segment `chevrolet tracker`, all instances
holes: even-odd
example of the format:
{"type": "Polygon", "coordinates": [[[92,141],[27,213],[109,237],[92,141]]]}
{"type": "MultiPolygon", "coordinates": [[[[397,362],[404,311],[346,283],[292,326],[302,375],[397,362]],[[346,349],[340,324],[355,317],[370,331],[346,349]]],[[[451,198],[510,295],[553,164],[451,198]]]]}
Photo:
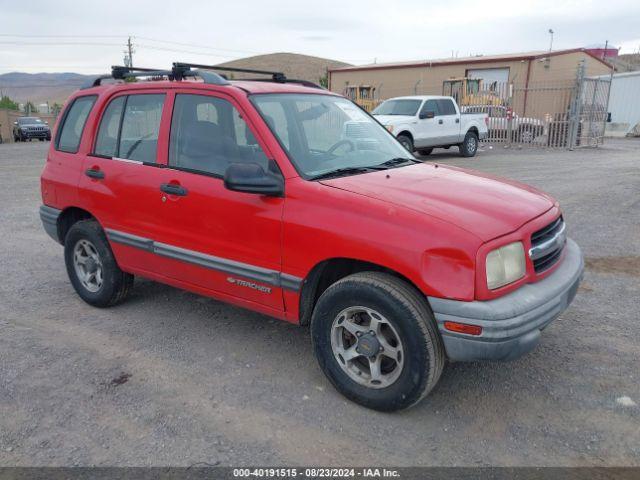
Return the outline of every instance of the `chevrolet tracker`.
{"type": "Polygon", "coordinates": [[[555,199],[529,186],[462,169],[418,162],[387,129],[351,101],[305,81],[290,80],[280,73],[252,71],[254,75],[270,74],[266,79],[228,81],[217,67],[177,63],[168,71],[114,67],[112,73],[99,78],[71,96],[57,125],[41,180],[43,205],[40,214],[46,232],[63,246],[68,277],[79,296],[94,307],[108,307],[126,299],[136,275],[208,296],[310,328],[312,344],[319,365],[333,385],[348,398],[373,409],[390,411],[410,407],[426,395],[437,383],[446,361],[511,360],[531,351],[539,341],[542,331],[570,305],[582,278],[583,258],[578,245],[566,237],[564,215],[555,199]]]}

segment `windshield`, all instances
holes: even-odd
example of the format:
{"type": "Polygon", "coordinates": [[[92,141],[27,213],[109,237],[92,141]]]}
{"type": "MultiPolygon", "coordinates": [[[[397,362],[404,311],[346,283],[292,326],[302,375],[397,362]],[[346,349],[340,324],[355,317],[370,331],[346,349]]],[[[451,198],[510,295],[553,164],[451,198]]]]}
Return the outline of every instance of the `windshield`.
{"type": "Polygon", "coordinates": [[[18,119],[18,123],[21,125],[35,124],[39,124],[44,123],[40,118],[34,117],[22,117],[18,119]]]}
{"type": "Polygon", "coordinates": [[[379,105],[372,113],[374,115],[398,115],[415,116],[423,100],[417,100],[405,99],[403,100],[388,100],[379,105]]]}
{"type": "Polygon", "coordinates": [[[416,161],[380,124],[350,101],[344,98],[330,95],[310,94],[259,94],[250,96],[261,115],[287,152],[289,157],[303,177],[311,179],[332,174],[354,174],[358,168],[365,172],[368,168],[376,169],[391,168],[416,161]]]}

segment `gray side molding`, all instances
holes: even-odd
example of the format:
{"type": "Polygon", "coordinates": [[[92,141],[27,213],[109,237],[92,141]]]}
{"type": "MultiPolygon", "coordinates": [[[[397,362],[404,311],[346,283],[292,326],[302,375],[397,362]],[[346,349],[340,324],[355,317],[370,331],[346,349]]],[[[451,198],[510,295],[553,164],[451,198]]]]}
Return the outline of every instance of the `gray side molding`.
{"type": "Polygon", "coordinates": [[[161,256],[193,264],[205,268],[238,276],[265,284],[283,288],[289,290],[298,291],[301,287],[303,279],[298,277],[277,271],[211,255],[155,241],[150,239],[110,229],[105,230],[110,241],[136,248],[161,256]]]}

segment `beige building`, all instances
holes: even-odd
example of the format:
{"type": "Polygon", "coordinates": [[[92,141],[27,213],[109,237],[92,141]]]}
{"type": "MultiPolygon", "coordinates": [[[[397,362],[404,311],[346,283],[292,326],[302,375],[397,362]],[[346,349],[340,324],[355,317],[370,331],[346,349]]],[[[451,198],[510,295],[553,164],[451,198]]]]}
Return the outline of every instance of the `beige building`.
{"type": "Polygon", "coordinates": [[[519,115],[540,115],[549,111],[560,111],[569,100],[561,97],[567,92],[561,91],[574,85],[579,64],[584,62],[586,76],[609,74],[612,67],[587,49],[570,49],[572,50],[545,51],[497,55],[365,65],[332,69],[329,73],[329,88],[335,92],[346,94],[356,86],[369,86],[373,97],[378,100],[405,95],[439,95],[443,94],[443,82],[449,79],[465,77],[482,79],[482,90],[495,89],[519,115]],[[558,89],[557,96],[546,94],[544,89],[558,89]],[[557,102],[558,105],[540,105],[544,97],[544,102],[557,102]]]}

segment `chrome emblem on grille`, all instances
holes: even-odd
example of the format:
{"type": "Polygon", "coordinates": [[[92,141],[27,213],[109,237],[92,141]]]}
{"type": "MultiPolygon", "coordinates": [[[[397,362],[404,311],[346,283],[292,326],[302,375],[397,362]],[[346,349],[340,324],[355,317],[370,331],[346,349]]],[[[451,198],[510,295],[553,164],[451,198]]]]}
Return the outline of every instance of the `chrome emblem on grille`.
{"type": "Polygon", "coordinates": [[[529,251],[529,255],[532,260],[536,260],[545,256],[554,251],[563,247],[566,242],[565,224],[563,223],[559,230],[554,235],[554,236],[532,247],[529,251]]]}

